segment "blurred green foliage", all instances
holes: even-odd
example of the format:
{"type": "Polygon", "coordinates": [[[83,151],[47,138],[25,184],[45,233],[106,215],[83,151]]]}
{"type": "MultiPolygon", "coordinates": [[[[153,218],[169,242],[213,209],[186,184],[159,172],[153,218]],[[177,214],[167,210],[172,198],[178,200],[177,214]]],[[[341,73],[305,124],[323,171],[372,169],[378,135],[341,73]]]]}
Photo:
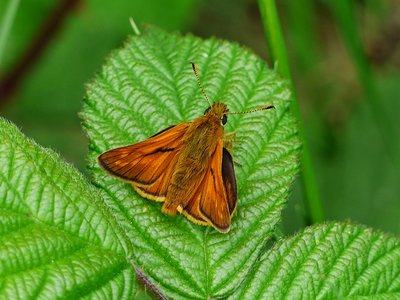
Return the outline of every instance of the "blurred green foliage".
{"type": "MultiPolygon", "coordinates": [[[[87,144],[79,123],[77,113],[81,107],[81,101],[84,95],[85,85],[100,68],[105,58],[113,49],[121,46],[128,35],[133,33],[129,20],[130,17],[134,18],[139,24],[143,22],[155,24],[163,28],[174,30],[187,27],[190,22],[190,17],[195,11],[196,2],[191,0],[155,1],[119,1],[118,4],[108,1],[81,1],[69,11],[59,29],[54,36],[49,36],[48,45],[43,45],[42,53],[30,71],[26,73],[15,95],[1,107],[2,114],[20,126],[24,132],[44,146],[49,146],[61,153],[69,161],[84,169],[87,144]]],[[[54,1],[42,0],[34,3],[23,1],[19,7],[6,49],[5,62],[1,67],[1,75],[6,74],[17,61],[41,29],[42,25],[58,4],[54,1]]],[[[0,12],[4,11],[7,1],[1,1],[0,12]]]]}
{"type": "MultiPolygon", "coordinates": [[[[374,116],[374,106],[379,105],[380,117],[389,120],[393,127],[389,140],[394,149],[399,149],[400,128],[398,124],[400,88],[400,42],[398,38],[400,30],[400,4],[395,0],[377,0],[353,1],[354,16],[352,24],[347,23],[340,30],[331,6],[333,0],[284,1],[278,2],[292,71],[315,169],[325,215],[330,220],[341,220],[348,219],[400,235],[400,224],[398,220],[400,208],[400,168],[389,158],[374,116]],[[348,32],[354,31],[348,26],[354,26],[359,33],[368,66],[371,70],[379,101],[371,106],[366,105],[365,83],[360,82],[354,55],[350,55],[342,36],[347,27],[348,32]]],[[[25,74],[14,96],[4,103],[2,96],[1,114],[15,122],[26,134],[45,146],[49,146],[59,152],[70,162],[84,169],[87,144],[76,115],[80,109],[85,85],[93,76],[111,50],[121,46],[127,35],[133,33],[127,18],[132,17],[139,23],[153,23],[165,29],[189,32],[205,37],[215,36],[236,41],[251,48],[266,60],[268,55],[256,0],[220,1],[205,0],[201,1],[183,0],[123,1],[113,2],[103,1],[79,1],[77,6],[67,14],[59,30],[51,39],[31,70],[25,74]]],[[[5,50],[3,63],[0,67],[0,77],[4,76],[19,59],[56,5],[54,1],[40,0],[33,4],[28,1],[21,2],[5,50]]],[[[286,232],[296,231],[305,225],[302,187],[297,183],[283,217],[286,232]]],[[[4,11],[8,1],[1,1],[0,12],[4,11]]]]}

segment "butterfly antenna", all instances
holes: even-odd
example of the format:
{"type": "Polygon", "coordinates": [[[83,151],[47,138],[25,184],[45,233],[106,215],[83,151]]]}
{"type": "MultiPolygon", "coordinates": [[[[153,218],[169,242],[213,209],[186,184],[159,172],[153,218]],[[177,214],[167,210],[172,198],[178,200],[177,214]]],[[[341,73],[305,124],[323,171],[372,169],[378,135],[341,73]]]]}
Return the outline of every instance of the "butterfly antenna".
{"type": "Polygon", "coordinates": [[[199,86],[203,95],[206,99],[208,103],[210,106],[211,107],[212,105],[209,99],[206,94],[204,89],[200,81],[199,74],[198,76],[198,71],[196,66],[195,63],[192,62],[191,64],[197,80],[199,86]]]}
{"type": "Polygon", "coordinates": [[[263,106],[259,108],[253,109],[248,111],[238,112],[228,112],[225,114],[243,114],[250,113],[258,111],[265,110],[273,108],[276,108],[272,105],[265,105],[267,106],[263,106]]]}

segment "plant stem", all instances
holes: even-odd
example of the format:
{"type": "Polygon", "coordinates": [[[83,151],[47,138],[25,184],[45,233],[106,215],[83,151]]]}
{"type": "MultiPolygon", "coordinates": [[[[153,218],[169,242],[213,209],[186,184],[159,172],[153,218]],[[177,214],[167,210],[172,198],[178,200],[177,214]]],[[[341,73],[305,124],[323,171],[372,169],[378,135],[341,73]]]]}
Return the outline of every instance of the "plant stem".
{"type": "MultiPolygon", "coordinates": [[[[305,73],[310,73],[315,66],[319,59],[319,52],[317,42],[316,33],[317,15],[315,5],[316,5],[314,1],[307,0],[303,1],[285,1],[281,2],[286,15],[287,25],[291,32],[291,36],[292,46],[295,50],[296,68],[301,70],[305,73]]],[[[290,48],[290,45],[286,46],[290,48]]]]}
{"type": "Polygon", "coordinates": [[[302,182],[305,195],[305,201],[309,222],[314,223],[322,222],[324,220],[324,216],[320,199],[319,191],[308,145],[305,135],[305,131],[303,126],[302,119],[292,79],[290,70],[285,46],[280,25],[279,18],[274,0],[258,0],[261,15],[266,37],[273,61],[277,62],[277,69],[279,73],[289,81],[293,95],[294,100],[291,105],[291,109],[300,121],[299,124],[299,134],[303,142],[303,148],[301,160],[302,164],[302,182]]]}
{"type": "Polygon", "coordinates": [[[6,42],[8,37],[11,30],[12,25],[14,21],[19,4],[20,0],[9,0],[9,1],[4,14],[3,19],[0,26],[0,68],[2,64],[2,59],[4,54],[6,42]]]}
{"type": "Polygon", "coordinates": [[[55,6],[38,30],[31,42],[16,61],[16,62],[0,79],[0,106],[10,100],[34,65],[39,61],[44,52],[51,43],[50,43],[60,31],[68,16],[77,6],[83,2],[83,0],[61,0],[56,2],[55,6]]]}
{"type": "Polygon", "coordinates": [[[390,142],[396,135],[393,124],[388,117],[385,111],[374,79],[373,72],[364,53],[361,39],[357,29],[352,6],[352,2],[348,0],[336,0],[334,1],[328,1],[345,43],[354,64],[361,84],[364,92],[364,95],[377,127],[381,135],[389,156],[395,164],[399,164],[398,154],[394,143],[390,142]]]}

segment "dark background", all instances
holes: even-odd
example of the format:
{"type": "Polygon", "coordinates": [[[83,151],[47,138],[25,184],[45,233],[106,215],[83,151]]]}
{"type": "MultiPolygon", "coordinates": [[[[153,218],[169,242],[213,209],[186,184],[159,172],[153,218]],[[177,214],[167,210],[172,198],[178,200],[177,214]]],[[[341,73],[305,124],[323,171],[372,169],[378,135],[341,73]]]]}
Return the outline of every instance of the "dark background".
{"type": "MultiPolygon", "coordinates": [[[[387,148],[399,149],[400,128],[398,121],[400,107],[400,2],[395,0],[353,1],[354,15],[352,27],[359,32],[368,64],[372,71],[372,84],[377,92],[373,97],[378,105],[368,105],[366,99],[371,91],[360,83],[360,75],[355,68],[356,58],[349,53],[328,0],[310,0],[296,1],[277,1],[292,70],[325,215],[327,220],[349,220],[396,234],[400,234],[400,187],[399,152],[394,152],[395,159],[389,157],[387,148]],[[384,142],[374,115],[377,110],[393,129],[388,136],[389,145],[384,142]]],[[[33,2],[21,1],[5,48],[0,58],[0,115],[14,122],[27,135],[42,145],[56,150],[68,161],[84,172],[87,144],[78,115],[85,92],[85,85],[101,67],[111,50],[122,46],[126,36],[133,33],[128,17],[133,17],[138,24],[151,23],[167,30],[177,30],[183,33],[190,32],[204,38],[213,36],[234,41],[252,49],[271,65],[256,0],[229,0],[191,0],[123,0],[116,2],[101,0],[38,0],[33,2]]],[[[283,216],[283,233],[292,233],[306,225],[301,182],[297,180],[283,216]]],[[[1,1],[0,6],[0,18],[3,18],[9,1],[1,1]]]]}

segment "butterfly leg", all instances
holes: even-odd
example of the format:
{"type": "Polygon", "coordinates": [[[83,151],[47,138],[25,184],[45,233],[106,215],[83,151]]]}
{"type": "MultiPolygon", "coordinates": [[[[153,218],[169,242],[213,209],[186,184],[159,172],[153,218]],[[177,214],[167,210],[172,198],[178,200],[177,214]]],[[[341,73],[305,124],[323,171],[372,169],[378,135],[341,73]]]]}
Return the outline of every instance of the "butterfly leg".
{"type": "Polygon", "coordinates": [[[226,148],[232,156],[233,152],[233,143],[237,141],[236,138],[236,134],[235,132],[231,132],[224,135],[224,148],[226,148]]]}
{"type": "MultiPolygon", "coordinates": [[[[235,147],[239,148],[238,147],[240,148],[240,142],[237,140],[235,132],[231,132],[224,135],[224,148],[228,150],[232,157],[233,155],[233,143],[237,144],[235,145],[239,144],[239,145],[235,147]]],[[[234,159],[234,164],[240,166],[242,165],[235,160],[234,159]]]]}
{"type": "Polygon", "coordinates": [[[224,139],[230,139],[236,141],[236,132],[228,132],[230,133],[227,133],[224,135],[224,139]]]}

